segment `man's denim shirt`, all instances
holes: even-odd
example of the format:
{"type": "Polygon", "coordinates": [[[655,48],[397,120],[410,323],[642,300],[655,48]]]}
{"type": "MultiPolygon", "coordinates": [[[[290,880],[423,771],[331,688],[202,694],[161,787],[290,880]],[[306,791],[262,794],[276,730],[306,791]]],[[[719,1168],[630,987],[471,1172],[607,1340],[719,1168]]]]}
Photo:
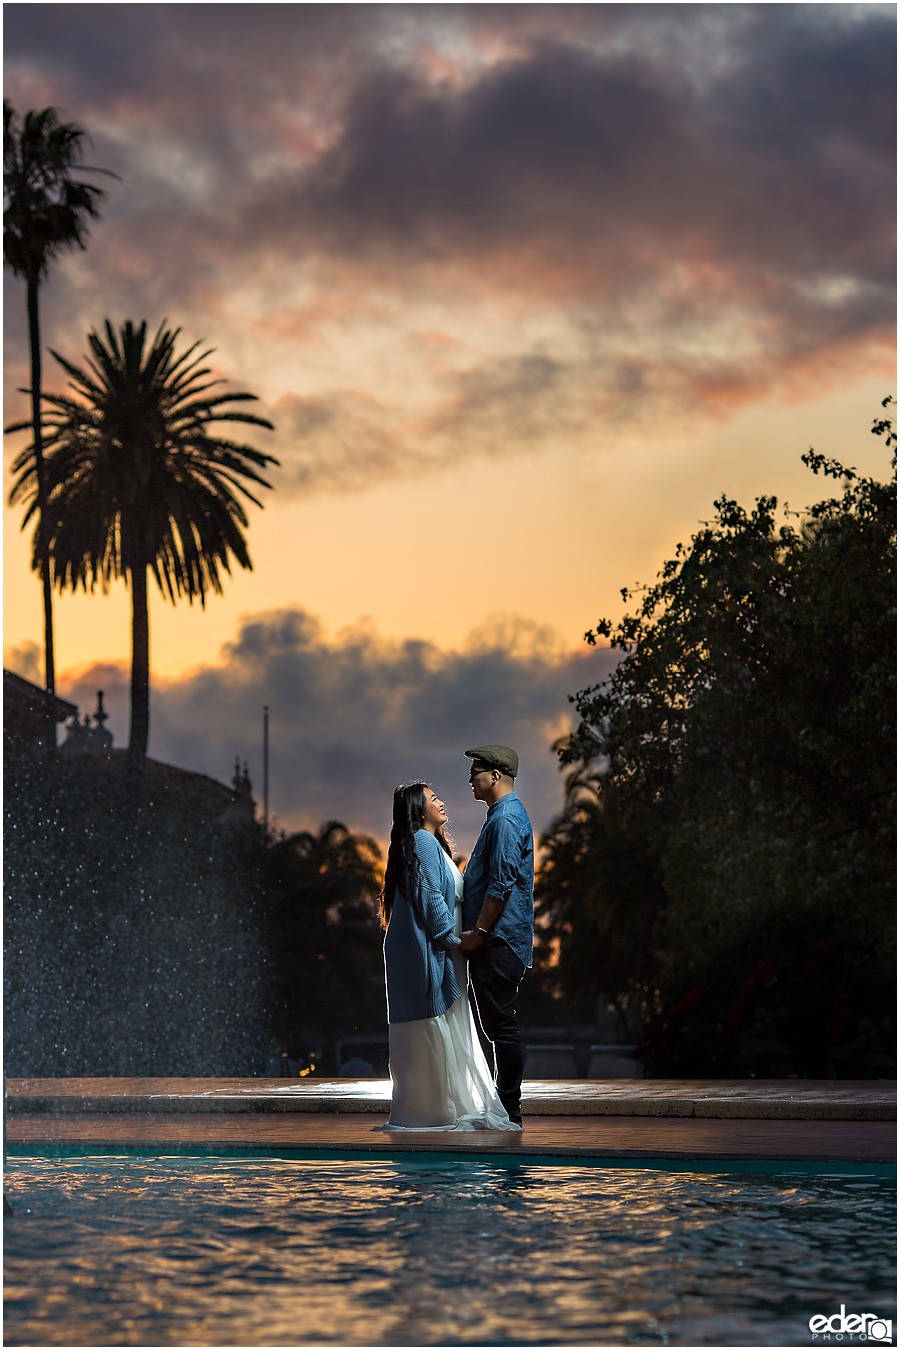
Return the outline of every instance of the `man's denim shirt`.
{"type": "Polygon", "coordinates": [[[528,968],[532,966],[534,861],[532,827],[526,810],[514,791],[502,797],[489,808],[484,825],[466,868],[464,880],[463,915],[464,928],[471,930],[476,925],[485,895],[505,900],[503,910],[491,929],[492,936],[503,938],[528,968]]]}

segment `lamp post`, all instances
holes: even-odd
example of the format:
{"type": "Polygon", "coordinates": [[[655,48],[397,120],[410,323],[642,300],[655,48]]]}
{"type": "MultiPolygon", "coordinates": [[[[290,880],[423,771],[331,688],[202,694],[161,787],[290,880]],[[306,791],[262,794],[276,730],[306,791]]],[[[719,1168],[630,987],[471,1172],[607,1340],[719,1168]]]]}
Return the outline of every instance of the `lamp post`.
{"type": "Polygon", "coordinates": [[[263,719],[263,793],[264,827],[268,830],[269,810],[269,708],[265,705],[263,719]]]}

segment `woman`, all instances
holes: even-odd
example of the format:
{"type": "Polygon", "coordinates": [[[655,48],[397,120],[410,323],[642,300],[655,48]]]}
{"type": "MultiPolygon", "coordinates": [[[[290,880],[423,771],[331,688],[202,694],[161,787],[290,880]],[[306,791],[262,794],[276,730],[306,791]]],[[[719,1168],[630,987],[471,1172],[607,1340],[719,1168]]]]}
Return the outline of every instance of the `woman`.
{"type": "Polygon", "coordinates": [[[393,1085],[391,1119],[383,1129],[475,1130],[480,1129],[516,1130],[499,1100],[475,1030],[465,991],[468,977],[465,958],[459,949],[463,877],[452,860],[445,808],[429,785],[417,781],[394,791],[392,831],[381,908],[382,925],[387,929],[384,947],[388,1006],[390,1071],[393,1085]]]}

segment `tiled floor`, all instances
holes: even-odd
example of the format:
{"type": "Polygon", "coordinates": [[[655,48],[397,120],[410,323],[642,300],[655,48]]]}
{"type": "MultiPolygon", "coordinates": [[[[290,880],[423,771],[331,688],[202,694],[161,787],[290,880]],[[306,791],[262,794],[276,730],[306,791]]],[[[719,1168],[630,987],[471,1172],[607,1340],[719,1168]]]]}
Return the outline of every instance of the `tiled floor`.
{"type": "Polygon", "coordinates": [[[373,1132],[373,1126],[385,1123],[390,1105],[390,1080],[303,1079],[70,1079],[14,1079],[8,1082],[7,1138],[11,1145],[68,1143],[290,1148],[385,1153],[427,1151],[533,1155],[887,1162],[895,1160],[896,1084],[868,1082],[627,1080],[527,1080],[523,1086],[524,1133],[373,1132]]]}
{"type": "MultiPolygon", "coordinates": [[[[695,1117],[713,1119],[839,1121],[886,1121],[896,1119],[896,1083],[793,1080],[577,1080],[526,1080],[523,1086],[523,1112],[529,1116],[695,1117]]],[[[318,1113],[364,1113],[389,1110],[391,1081],[371,1079],[273,1079],[68,1078],[8,1080],[8,1110],[14,1114],[32,1110],[40,1113],[130,1111],[257,1113],[262,1112],[318,1113]]]]}

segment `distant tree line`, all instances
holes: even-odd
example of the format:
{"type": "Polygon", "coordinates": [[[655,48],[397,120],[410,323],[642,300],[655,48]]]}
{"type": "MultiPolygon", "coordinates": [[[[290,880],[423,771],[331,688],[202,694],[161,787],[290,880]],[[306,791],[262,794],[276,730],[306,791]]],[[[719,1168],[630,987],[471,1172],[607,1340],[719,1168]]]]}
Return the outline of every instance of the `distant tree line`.
{"type": "MultiPolygon", "coordinates": [[[[574,696],[581,724],[560,748],[562,762],[578,766],[569,778],[565,808],[546,834],[536,897],[546,943],[557,946],[557,984],[568,997],[611,996],[652,1073],[889,1076],[894,1073],[896,622],[896,476],[879,482],[812,451],[802,458],[811,471],[843,486],[799,516],[760,496],[751,512],[723,496],[712,519],[665,563],[654,584],[638,593],[639,606],[615,625],[603,619],[585,637],[591,645],[605,637],[622,658],[607,680],[574,696]]],[[[885,415],[871,429],[895,446],[892,422],[885,415]]]]}
{"type": "Polygon", "coordinates": [[[334,1041],[353,1035],[387,1035],[382,943],[377,902],[382,883],[383,861],[380,846],[368,836],[351,832],[343,823],[331,821],[316,831],[300,831],[275,840],[265,853],[263,878],[265,895],[261,931],[270,966],[269,1018],[277,1054],[299,1061],[317,1051],[317,1069],[334,1072],[341,1066],[331,1059],[334,1041]]]}

